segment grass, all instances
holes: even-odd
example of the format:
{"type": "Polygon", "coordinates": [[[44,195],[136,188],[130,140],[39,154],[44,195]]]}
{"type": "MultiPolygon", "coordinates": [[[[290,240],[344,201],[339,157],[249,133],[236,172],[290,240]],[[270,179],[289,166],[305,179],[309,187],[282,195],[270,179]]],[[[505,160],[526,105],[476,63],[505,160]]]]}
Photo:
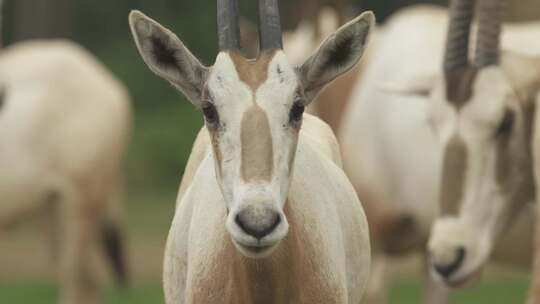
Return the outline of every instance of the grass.
{"type": "MultiPolygon", "coordinates": [[[[456,292],[452,295],[451,303],[495,304],[524,303],[528,280],[524,278],[514,278],[512,279],[494,279],[485,281],[474,288],[456,292]]],[[[0,282],[0,303],[21,304],[56,304],[58,290],[53,282],[0,282]]],[[[154,282],[138,283],[133,288],[126,290],[107,288],[104,294],[105,304],[152,304],[163,303],[162,291],[159,281],[154,282]]],[[[421,283],[413,279],[398,279],[392,285],[389,297],[391,304],[416,304],[421,303],[421,283]]]]}
{"type": "MultiPolygon", "coordinates": [[[[21,304],[57,304],[58,290],[56,286],[53,282],[20,282],[14,283],[0,282],[0,303],[21,304]]],[[[151,282],[138,284],[132,288],[123,290],[112,288],[107,288],[104,293],[105,304],[145,304],[164,303],[161,287],[159,282],[151,282]]]]}
{"type": "MultiPolygon", "coordinates": [[[[485,280],[476,286],[472,288],[456,291],[452,293],[450,303],[455,304],[461,303],[468,304],[495,304],[524,303],[529,281],[525,278],[513,278],[511,279],[497,279],[485,280]]],[[[417,280],[405,279],[399,279],[392,283],[389,298],[390,303],[395,304],[416,304],[421,303],[422,289],[421,282],[417,280]]]]}

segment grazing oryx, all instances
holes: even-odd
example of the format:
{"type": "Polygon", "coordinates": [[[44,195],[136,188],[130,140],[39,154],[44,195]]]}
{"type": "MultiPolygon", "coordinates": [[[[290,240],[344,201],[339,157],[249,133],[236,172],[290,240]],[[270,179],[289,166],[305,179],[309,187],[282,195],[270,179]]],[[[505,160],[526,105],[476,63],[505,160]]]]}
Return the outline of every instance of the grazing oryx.
{"type": "Polygon", "coordinates": [[[151,70],[168,81],[186,95],[194,105],[203,111],[205,124],[195,144],[179,193],[176,212],[169,235],[164,264],[164,288],[167,303],[359,303],[369,275],[370,251],[368,227],[362,208],[354,190],[340,166],[339,148],[329,127],[310,115],[303,115],[304,108],[326,84],[353,66],[361,56],[374,23],[374,15],[370,12],[365,13],[345,25],[327,39],[313,55],[297,68],[290,65],[283,52],[277,0],[259,0],[260,55],[254,60],[245,59],[240,52],[237,6],[236,0],[218,0],[219,53],[212,68],[203,66],[173,33],[136,10],[130,14],[130,24],[139,52],[151,70]]]}
{"type": "MultiPolygon", "coordinates": [[[[430,111],[432,104],[427,95],[431,90],[433,81],[439,73],[444,47],[445,30],[447,26],[447,11],[438,7],[422,5],[407,8],[392,17],[384,27],[378,31],[378,44],[355,91],[346,111],[341,137],[344,167],[358,193],[366,211],[375,247],[373,260],[379,260],[380,254],[401,256],[411,252],[424,252],[432,224],[439,212],[438,193],[442,158],[440,145],[431,126],[430,111]]],[[[532,231],[534,218],[529,210],[521,210],[519,218],[495,248],[492,259],[514,266],[525,268],[530,265],[532,231]]],[[[525,52],[530,55],[540,54],[540,22],[506,25],[502,43],[508,49],[525,52]]],[[[426,303],[446,303],[445,289],[431,287],[426,289],[426,303]]]]}
{"type": "Polygon", "coordinates": [[[98,280],[92,260],[98,246],[104,246],[119,280],[124,280],[126,275],[119,231],[118,215],[122,193],[120,167],[128,136],[131,116],[128,96],[124,87],[92,56],[78,46],[66,41],[35,41],[20,43],[0,51],[0,85],[1,89],[0,114],[0,231],[31,216],[45,215],[52,241],[52,247],[59,264],[59,276],[62,283],[60,302],[64,304],[98,304],[98,280]]]}
{"type": "MultiPolygon", "coordinates": [[[[452,20],[450,24],[444,60],[444,75],[433,84],[430,97],[429,120],[442,151],[441,185],[440,198],[441,216],[434,223],[428,246],[429,255],[434,274],[449,286],[460,286],[478,275],[489,258],[495,245],[520,212],[536,200],[535,173],[535,158],[539,154],[536,108],[540,98],[540,56],[533,57],[509,53],[500,54],[499,43],[505,0],[480,0],[478,10],[479,21],[474,62],[469,64],[469,35],[474,7],[473,1],[457,0],[452,3],[452,20]]],[[[533,297],[537,304],[540,298],[533,297]]]]}

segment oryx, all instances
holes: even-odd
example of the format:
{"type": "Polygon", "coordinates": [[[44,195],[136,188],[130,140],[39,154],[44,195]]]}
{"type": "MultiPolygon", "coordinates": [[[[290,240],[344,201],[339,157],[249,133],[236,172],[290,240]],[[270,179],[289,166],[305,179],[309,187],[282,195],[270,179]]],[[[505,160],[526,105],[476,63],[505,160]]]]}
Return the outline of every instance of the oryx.
{"type": "Polygon", "coordinates": [[[359,60],[374,22],[373,13],[366,12],[345,25],[327,39],[314,54],[298,67],[290,65],[283,52],[277,0],[259,0],[260,55],[254,60],[246,59],[240,52],[237,5],[236,0],[218,0],[218,34],[220,51],[212,68],[202,65],[174,34],[138,11],[130,13],[130,24],[139,52],[150,69],[185,94],[192,103],[203,111],[205,124],[195,144],[179,192],[176,211],[169,235],[164,262],[164,286],[166,303],[359,303],[369,274],[370,250],[368,228],[362,208],[352,187],[342,170],[337,143],[328,126],[303,111],[321,89],[339,75],[348,70],[359,60]]]}
{"type": "MultiPolygon", "coordinates": [[[[439,215],[439,189],[441,176],[443,147],[432,125],[432,101],[429,96],[440,73],[448,21],[448,11],[439,7],[422,5],[409,7],[392,16],[379,32],[378,43],[362,77],[363,81],[357,85],[347,109],[341,136],[344,168],[358,192],[367,214],[376,249],[374,259],[380,253],[402,256],[414,251],[425,254],[432,223],[439,215]]],[[[526,269],[530,268],[531,252],[531,241],[534,216],[529,208],[519,211],[519,218],[494,248],[492,260],[526,269]]],[[[505,48],[533,55],[540,55],[540,40],[535,40],[540,33],[540,22],[505,25],[505,34],[501,42],[505,48]]],[[[447,290],[430,285],[426,289],[426,303],[445,303],[447,290]]]]}
{"type": "Polygon", "coordinates": [[[125,88],[96,58],[76,44],[61,40],[50,41],[38,40],[18,43],[0,51],[0,235],[9,227],[30,217],[45,218],[47,230],[58,265],[61,284],[60,304],[93,304],[99,302],[98,278],[93,261],[96,249],[105,250],[119,279],[126,280],[126,266],[123,258],[120,218],[123,194],[121,165],[130,131],[131,115],[129,97],[125,88]]]}
{"type": "Polygon", "coordinates": [[[501,25],[505,10],[505,0],[478,0],[478,30],[474,60],[469,60],[469,36],[475,1],[455,0],[452,4],[452,17],[449,29],[444,59],[444,76],[436,80],[431,89],[428,119],[442,151],[442,162],[439,199],[442,212],[434,224],[428,245],[429,258],[434,274],[448,285],[455,286],[462,285],[478,275],[489,258],[495,245],[519,213],[536,200],[535,170],[537,147],[536,105],[540,99],[540,57],[525,56],[510,52],[501,54],[499,45],[501,25]]]}

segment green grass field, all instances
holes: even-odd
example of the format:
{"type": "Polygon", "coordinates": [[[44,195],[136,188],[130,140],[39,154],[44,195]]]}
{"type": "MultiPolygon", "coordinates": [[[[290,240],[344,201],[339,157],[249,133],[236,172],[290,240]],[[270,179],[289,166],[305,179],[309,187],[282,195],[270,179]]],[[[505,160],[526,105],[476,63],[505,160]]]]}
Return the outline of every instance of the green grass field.
{"type": "MultiPolygon", "coordinates": [[[[451,303],[478,304],[511,304],[524,302],[527,285],[527,280],[523,279],[490,280],[482,283],[477,287],[464,291],[456,292],[452,297],[451,303]]],[[[53,282],[22,282],[14,283],[0,282],[0,304],[56,304],[57,290],[53,282]]],[[[163,298],[160,283],[156,282],[139,283],[129,289],[123,290],[108,288],[104,295],[106,304],[146,304],[163,303],[163,298]]],[[[394,282],[390,292],[390,304],[414,304],[421,303],[421,286],[419,281],[399,279],[394,282]]]]}

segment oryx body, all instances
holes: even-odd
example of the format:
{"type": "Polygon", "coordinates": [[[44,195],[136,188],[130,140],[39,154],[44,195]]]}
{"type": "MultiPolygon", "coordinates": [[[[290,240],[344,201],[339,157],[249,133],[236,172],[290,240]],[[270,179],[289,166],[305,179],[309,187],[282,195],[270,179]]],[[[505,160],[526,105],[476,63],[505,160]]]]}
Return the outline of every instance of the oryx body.
{"type": "MultiPolygon", "coordinates": [[[[432,224],[439,213],[439,184],[442,167],[442,150],[429,123],[430,100],[426,94],[440,68],[448,19],[447,10],[429,6],[407,8],[390,19],[383,29],[378,31],[379,36],[377,48],[364,73],[363,80],[355,89],[342,127],[341,142],[345,169],[358,192],[366,210],[375,245],[385,254],[400,255],[413,251],[424,252],[432,224]]],[[[496,248],[494,258],[499,261],[525,267],[530,265],[532,228],[534,219],[530,210],[522,210],[518,222],[496,248]]],[[[540,23],[509,25],[505,28],[506,34],[503,38],[503,45],[509,49],[522,50],[530,54],[540,54],[540,44],[534,41],[540,31],[540,23]]],[[[426,301],[433,303],[444,303],[446,299],[444,290],[429,287],[426,301]]]]}
{"type": "Polygon", "coordinates": [[[179,193],[175,215],[168,238],[164,268],[164,288],[167,303],[359,303],[369,274],[370,250],[367,222],[354,190],[341,168],[337,143],[329,127],[314,117],[303,114],[304,108],[311,102],[322,87],[353,66],[362,55],[375,16],[366,12],[345,25],[327,39],[315,54],[297,68],[290,65],[282,49],[277,0],[259,0],[261,54],[253,60],[241,56],[236,1],[218,0],[218,32],[220,51],[212,68],[203,66],[174,34],[140,12],[130,14],[130,24],[140,53],[148,66],[158,75],[166,79],[185,94],[195,106],[202,108],[206,123],[194,146],[179,193]]]}
{"type": "Polygon", "coordinates": [[[5,228],[30,216],[45,214],[50,225],[54,249],[58,256],[60,278],[62,282],[61,302],[68,304],[89,304],[98,302],[97,281],[91,257],[105,243],[115,266],[122,278],[125,274],[118,240],[118,218],[121,207],[122,187],[121,161],[125,148],[130,125],[130,110],[129,99],[125,89],[93,56],[75,44],[65,41],[34,41],[19,43],[0,51],[0,85],[2,89],[0,112],[0,228],[5,228]]]}

